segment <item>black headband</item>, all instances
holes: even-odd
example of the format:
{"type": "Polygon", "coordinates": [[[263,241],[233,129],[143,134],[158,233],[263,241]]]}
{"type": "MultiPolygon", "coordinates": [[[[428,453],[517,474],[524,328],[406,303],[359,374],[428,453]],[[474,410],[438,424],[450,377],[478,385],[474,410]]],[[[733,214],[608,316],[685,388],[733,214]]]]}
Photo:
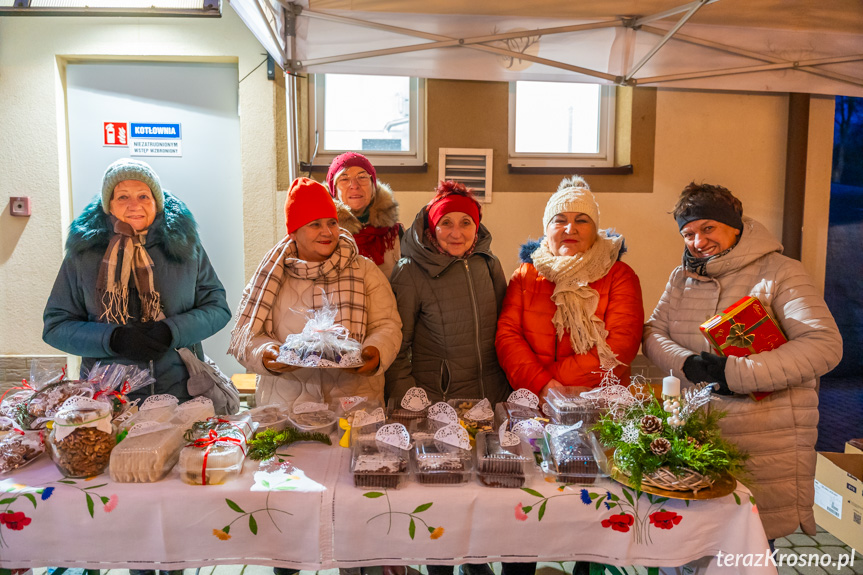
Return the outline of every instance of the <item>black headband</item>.
{"type": "Polygon", "coordinates": [[[680,229],[690,222],[706,219],[717,221],[725,224],[742,231],[743,229],[743,224],[741,216],[731,205],[721,201],[712,201],[708,199],[699,199],[687,208],[683,213],[676,217],[676,220],[680,229]]]}

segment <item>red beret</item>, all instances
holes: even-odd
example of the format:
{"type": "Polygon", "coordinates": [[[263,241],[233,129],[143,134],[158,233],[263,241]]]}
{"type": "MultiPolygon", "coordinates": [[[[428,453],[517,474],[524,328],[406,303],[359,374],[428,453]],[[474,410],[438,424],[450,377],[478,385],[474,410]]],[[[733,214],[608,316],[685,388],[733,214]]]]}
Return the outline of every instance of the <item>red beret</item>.
{"type": "Polygon", "coordinates": [[[337,174],[348,167],[358,166],[364,169],[371,177],[373,189],[376,189],[376,172],[370,161],[364,155],[354,152],[347,152],[336,157],[329,167],[326,179],[329,190],[332,197],[337,197],[337,189],[334,181],[337,174]]]}

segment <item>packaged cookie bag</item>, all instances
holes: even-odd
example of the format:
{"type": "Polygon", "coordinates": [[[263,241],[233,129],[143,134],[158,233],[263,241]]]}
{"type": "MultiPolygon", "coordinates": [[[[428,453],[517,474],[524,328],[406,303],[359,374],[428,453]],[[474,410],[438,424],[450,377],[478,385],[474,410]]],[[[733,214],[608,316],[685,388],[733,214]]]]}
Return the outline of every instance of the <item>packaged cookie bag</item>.
{"type": "Polygon", "coordinates": [[[278,361],[285,364],[303,367],[324,368],[344,368],[361,366],[364,362],[361,357],[361,344],[350,336],[349,330],[343,325],[334,322],[339,309],[323,293],[323,305],[321,309],[307,311],[309,317],[301,333],[288,335],[285,342],[280,348],[278,361]]]}

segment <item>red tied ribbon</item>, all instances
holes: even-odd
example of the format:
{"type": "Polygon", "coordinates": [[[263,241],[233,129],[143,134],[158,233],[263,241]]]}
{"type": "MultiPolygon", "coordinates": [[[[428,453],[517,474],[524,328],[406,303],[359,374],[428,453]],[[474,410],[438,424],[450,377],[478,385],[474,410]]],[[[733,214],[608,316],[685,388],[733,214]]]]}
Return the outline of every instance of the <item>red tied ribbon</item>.
{"type": "Polygon", "coordinates": [[[94,400],[98,400],[102,396],[114,396],[119,402],[123,404],[127,403],[127,400],[124,395],[119,392],[115,390],[109,390],[101,390],[96,392],[93,397],[94,400]]]}
{"type": "Polygon", "coordinates": [[[223,436],[219,436],[215,430],[210,430],[207,438],[200,438],[193,441],[190,445],[198,448],[202,448],[206,447],[203,457],[202,470],[202,485],[207,485],[206,472],[208,456],[212,446],[221,443],[232,443],[239,446],[245,457],[245,452],[242,446],[242,440],[234,437],[223,436]]]}
{"type": "Polygon", "coordinates": [[[128,380],[124,380],[120,387],[120,393],[123,395],[128,395],[128,394],[130,390],[131,386],[128,380]]]}
{"type": "Polygon", "coordinates": [[[22,379],[22,386],[14,387],[10,388],[0,396],[0,404],[8,393],[14,390],[31,390],[35,392],[38,391],[28,384],[26,379],[22,379]]]}

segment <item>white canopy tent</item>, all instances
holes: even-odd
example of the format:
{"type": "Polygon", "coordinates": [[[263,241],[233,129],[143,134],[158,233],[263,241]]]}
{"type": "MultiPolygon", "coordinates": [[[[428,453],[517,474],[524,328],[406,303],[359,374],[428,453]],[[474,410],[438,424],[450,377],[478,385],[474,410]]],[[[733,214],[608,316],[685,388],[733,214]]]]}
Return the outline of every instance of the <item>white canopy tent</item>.
{"type": "Polygon", "coordinates": [[[817,94],[863,96],[863,2],[855,0],[697,0],[682,5],[680,0],[598,0],[590,3],[554,0],[423,0],[300,0],[229,0],[232,6],[280,65],[290,72],[373,74],[498,81],[537,80],[710,89],[813,93],[817,94]]]}

